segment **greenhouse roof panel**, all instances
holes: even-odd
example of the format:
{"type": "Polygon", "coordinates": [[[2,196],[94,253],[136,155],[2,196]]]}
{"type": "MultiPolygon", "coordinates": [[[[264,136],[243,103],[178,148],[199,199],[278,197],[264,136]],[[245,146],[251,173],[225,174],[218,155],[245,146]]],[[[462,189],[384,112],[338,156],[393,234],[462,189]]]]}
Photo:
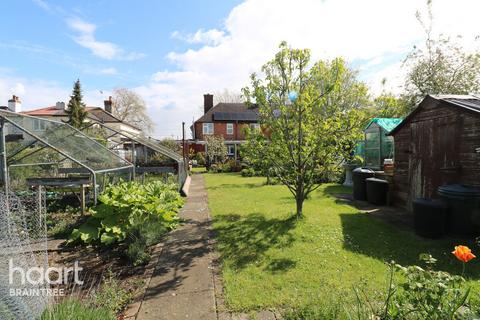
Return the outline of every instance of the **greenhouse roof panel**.
{"type": "Polygon", "coordinates": [[[170,158],[179,163],[183,162],[183,157],[179,154],[172,150],[162,145],[157,141],[153,139],[143,136],[134,134],[124,130],[120,131],[115,130],[107,125],[105,124],[99,124],[104,128],[108,129],[108,130],[117,132],[120,135],[135,142],[143,145],[154,151],[158,152],[163,155],[170,158]]]}
{"type": "Polygon", "coordinates": [[[26,137],[37,140],[40,144],[45,145],[55,150],[66,157],[89,169],[96,171],[132,167],[132,164],[126,161],[104,146],[68,124],[51,120],[0,110],[0,116],[19,130],[24,132],[26,137]]]}
{"type": "Polygon", "coordinates": [[[388,134],[391,131],[400,124],[403,120],[403,118],[373,118],[368,124],[365,128],[366,130],[373,123],[375,123],[387,131],[388,134]]]}

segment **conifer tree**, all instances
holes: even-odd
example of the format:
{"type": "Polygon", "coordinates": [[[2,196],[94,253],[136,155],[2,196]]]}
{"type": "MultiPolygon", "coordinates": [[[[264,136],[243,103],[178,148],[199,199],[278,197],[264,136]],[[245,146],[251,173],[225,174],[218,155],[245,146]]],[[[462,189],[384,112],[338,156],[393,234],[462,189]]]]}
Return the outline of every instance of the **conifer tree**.
{"type": "Polygon", "coordinates": [[[74,85],[71,97],[67,107],[66,112],[68,116],[68,123],[76,128],[81,128],[87,115],[86,107],[82,100],[81,86],[79,78],[74,84],[74,85]]]}

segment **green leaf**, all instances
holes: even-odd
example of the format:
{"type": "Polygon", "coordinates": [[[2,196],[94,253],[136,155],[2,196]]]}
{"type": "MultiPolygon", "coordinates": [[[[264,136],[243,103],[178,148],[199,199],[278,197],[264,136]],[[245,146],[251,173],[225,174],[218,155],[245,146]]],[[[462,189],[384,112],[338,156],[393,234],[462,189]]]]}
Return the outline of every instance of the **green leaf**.
{"type": "Polygon", "coordinates": [[[102,244],[106,245],[110,245],[117,241],[118,238],[116,236],[109,233],[103,233],[101,236],[100,240],[102,244]]]}
{"type": "Polygon", "coordinates": [[[99,230],[97,226],[87,223],[86,223],[79,228],[80,238],[83,242],[88,243],[90,243],[98,239],[99,235],[99,230]]]}

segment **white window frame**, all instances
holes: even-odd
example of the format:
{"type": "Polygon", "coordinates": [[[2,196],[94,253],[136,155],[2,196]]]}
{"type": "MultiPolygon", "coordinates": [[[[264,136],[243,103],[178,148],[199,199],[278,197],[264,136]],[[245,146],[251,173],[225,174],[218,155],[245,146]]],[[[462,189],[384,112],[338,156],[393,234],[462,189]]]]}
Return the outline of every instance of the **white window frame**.
{"type": "Polygon", "coordinates": [[[203,123],[202,129],[203,129],[202,131],[204,135],[207,134],[214,134],[214,124],[212,123],[203,123]]]}
{"type": "Polygon", "coordinates": [[[228,144],[227,147],[227,155],[235,155],[235,145],[233,144],[228,144]],[[232,152],[230,152],[230,148],[232,148],[232,152]]]}
{"type": "Polygon", "coordinates": [[[233,135],[234,133],[234,124],[232,123],[227,123],[226,126],[226,134],[229,135],[233,135]]]}
{"type": "Polygon", "coordinates": [[[258,123],[250,123],[250,126],[251,130],[259,130],[260,128],[260,124],[258,123]]]}
{"type": "Polygon", "coordinates": [[[43,121],[39,119],[33,119],[33,131],[45,131],[46,129],[46,125],[45,121],[43,121]]]}

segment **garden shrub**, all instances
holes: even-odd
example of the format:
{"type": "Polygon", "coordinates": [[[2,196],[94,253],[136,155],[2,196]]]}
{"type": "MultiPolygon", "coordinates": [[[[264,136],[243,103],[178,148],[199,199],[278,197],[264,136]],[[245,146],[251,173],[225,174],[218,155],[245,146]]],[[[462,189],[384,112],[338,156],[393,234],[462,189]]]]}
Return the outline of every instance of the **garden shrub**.
{"type": "Polygon", "coordinates": [[[219,171],[224,173],[231,172],[232,172],[232,167],[230,162],[225,162],[227,163],[219,164],[219,171]]]}
{"type": "Polygon", "coordinates": [[[91,297],[90,303],[93,307],[107,310],[113,314],[118,314],[123,311],[133,298],[133,293],[126,290],[122,288],[118,279],[116,279],[112,271],[109,269],[103,280],[103,282],[99,290],[94,293],[91,297]]]}
{"type": "Polygon", "coordinates": [[[209,168],[208,167],[209,172],[214,173],[222,173],[235,172],[239,171],[241,167],[237,163],[234,159],[231,159],[223,163],[220,162],[218,163],[211,164],[209,168]]]}
{"type": "Polygon", "coordinates": [[[173,184],[165,184],[159,181],[154,181],[143,185],[136,182],[123,182],[116,185],[107,186],[105,190],[99,197],[101,203],[94,208],[90,210],[91,216],[86,222],[77,229],[73,230],[70,237],[69,242],[81,242],[87,244],[96,244],[109,245],[120,242],[124,242],[129,234],[136,228],[153,223],[162,227],[158,232],[161,233],[175,228],[179,222],[178,211],[183,204],[183,200],[178,193],[177,186],[173,184]]]}
{"type": "Polygon", "coordinates": [[[435,271],[430,268],[437,261],[427,254],[420,257],[427,263],[427,267],[423,268],[416,266],[403,267],[397,264],[396,267],[405,279],[400,285],[398,291],[393,300],[388,312],[392,318],[408,319],[410,314],[412,319],[455,319],[457,318],[466,319],[473,316],[467,301],[470,292],[470,288],[465,288],[465,279],[461,276],[455,276],[443,271],[435,271]]]}
{"type": "Polygon", "coordinates": [[[116,320],[116,315],[109,310],[105,308],[100,307],[96,308],[89,307],[89,306],[76,299],[71,298],[65,300],[51,308],[45,311],[40,318],[40,320],[63,320],[67,319],[84,320],[96,320],[100,319],[105,320],[116,320]]]}
{"type": "MultiPolygon", "coordinates": [[[[389,283],[383,298],[379,299],[369,291],[365,282],[354,287],[354,295],[356,299],[356,304],[347,303],[340,297],[334,295],[334,299],[329,302],[323,297],[314,303],[309,303],[293,309],[285,309],[282,314],[284,320],[354,319],[359,320],[420,320],[429,319],[434,320],[479,319],[479,303],[475,297],[470,298],[470,290],[462,276],[452,275],[446,272],[432,270],[436,261],[431,255],[423,254],[419,256],[426,266],[422,267],[416,265],[404,267],[393,262],[389,264],[389,283]]],[[[460,259],[464,264],[469,261],[460,259]]]]}
{"type": "Polygon", "coordinates": [[[255,176],[255,170],[252,168],[245,168],[241,170],[241,175],[244,177],[251,177],[255,176]]]}
{"type": "Polygon", "coordinates": [[[220,168],[218,164],[211,164],[209,168],[208,169],[209,171],[213,173],[217,173],[220,172],[221,169],[220,168]]]}
{"type": "Polygon", "coordinates": [[[141,238],[137,238],[129,244],[125,253],[128,260],[132,262],[134,266],[137,266],[146,264],[150,261],[151,257],[151,256],[148,251],[148,248],[145,241],[141,238]]]}
{"type": "Polygon", "coordinates": [[[139,225],[134,227],[129,233],[127,241],[128,246],[125,254],[128,260],[132,262],[134,266],[145,264],[149,262],[151,257],[148,251],[148,247],[152,245],[157,244],[160,240],[164,233],[168,231],[163,224],[159,221],[151,221],[150,223],[146,224],[139,225]]]}
{"type": "Polygon", "coordinates": [[[230,159],[226,162],[229,166],[230,171],[227,172],[239,172],[241,169],[242,168],[240,164],[234,159],[230,159]]]}
{"type": "Polygon", "coordinates": [[[108,319],[115,320],[120,313],[125,310],[126,306],[130,303],[133,297],[133,293],[126,290],[120,285],[120,281],[116,279],[112,271],[109,269],[98,291],[89,294],[82,299],[73,296],[46,310],[39,319],[42,320],[63,320],[67,319],[86,320],[108,319]]]}
{"type": "Polygon", "coordinates": [[[449,274],[443,271],[434,271],[432,268],[436,261],[433,257],[427,254],[421,254],[420,258],[426,265],[425,269],[417,265],[405,267],[391,262],[389,284],[386,295],[385,302],[380,305],[370,300],[364,290],[360,288],[355,288],[357,303],[355,310],[351,310],[358,320],[377,319],[405,319],[409,320],[438,319],[474,319],[479,317],[475,312],[477,307],[471,305],[472,300],[469,300],[470,288],[465,287],[465,281],[463,277],[449,274]],[[400,281],[396,284],[395,277],[396,272],[402,276],[400,281]]]}
{"type": "Polygon", "coordinates": [[[194,157],[194,160],[196,160],[198,166],[205,166],[206,162],[205,157],[205,153],[203,152],[197,152],[194,157]]]}

